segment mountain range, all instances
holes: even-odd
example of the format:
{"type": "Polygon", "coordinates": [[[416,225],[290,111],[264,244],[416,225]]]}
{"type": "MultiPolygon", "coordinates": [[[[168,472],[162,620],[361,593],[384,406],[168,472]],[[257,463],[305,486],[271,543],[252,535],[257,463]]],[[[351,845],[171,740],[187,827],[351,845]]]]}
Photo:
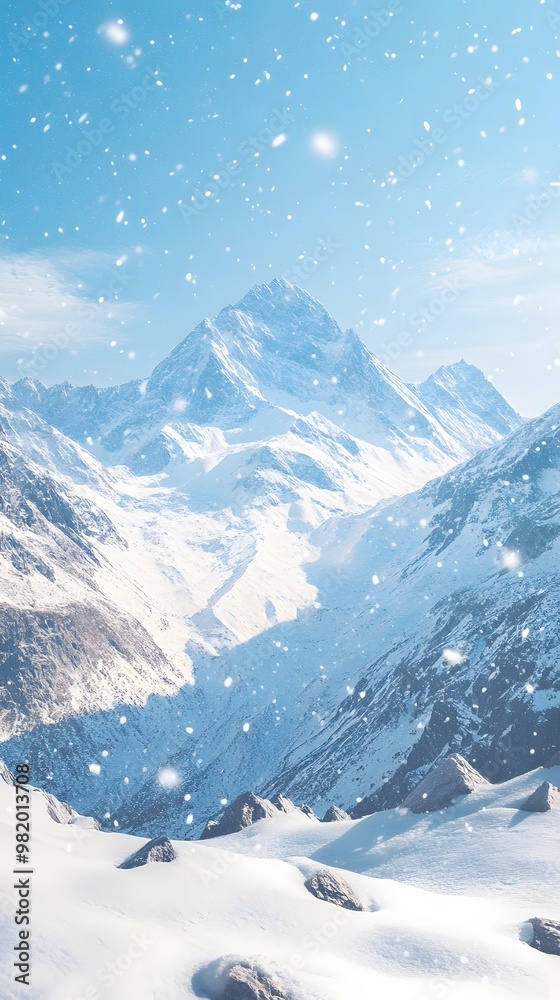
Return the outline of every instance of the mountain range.
{"type": "Polygon", "coordinates": [[[428,768],[450,750],[464,750],[482,773],[502,780],[549,760],[559,729],[557,600],[559,436],[560,406],[535,421],[524,422],[478,369],[463,362],[441,369],[420,386],[408,386],[376,359],[352,331],[345,332],[307,292],[279,280],[255,288],[239,304],[200,324],[145,380],[108,388],[0,381],[0,654],[2,755],[8,764],[29,757],[36,781],[108,826],[149,833],[157,816],[176,837],[196,832],[243,789],[289,794],[319,807],[334,800],[357,815],[396,804],[428,768]]]}

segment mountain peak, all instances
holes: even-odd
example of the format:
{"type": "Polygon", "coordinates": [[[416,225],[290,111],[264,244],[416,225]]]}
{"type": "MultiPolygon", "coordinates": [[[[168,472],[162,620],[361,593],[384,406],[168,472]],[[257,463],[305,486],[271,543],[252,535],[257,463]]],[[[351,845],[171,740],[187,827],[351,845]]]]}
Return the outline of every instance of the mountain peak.
{"type": "Polygon", "coordinates": [[[222,328],[229,325],[230,320],[238,324],[240,314],[249,318],[254,328],[268,328],[266,332],[270,335],[270,328],[274,327],[273,339],[279,339],[303,336],[306,340],[313,339],[330,342],[338,341],[343,337],[339,326],[320,302],[304,289],[287,281],[283,278],[276,278],[269,284],[257,284],[236,305],[227,307],[219,314],[216,323],[222,328]]]}
{"type": "Polygon", "coordinates": [[[464,358],[449,365],[442,365],[430,378],[440,381],[447,381],[450,379],[459,380],[463,380],[467,379],[479,382],[488,382],[489,380],[484,374],[481,369],[474,365],[465,361],[464,358]]]}
{"type": "Polygon", "coordinates": [[[456,363],[441,367],[432,375],[417,387],[417,392],[420,397],[440,419],[445,415],[454,422],[467,419],[472,422],[473,418],[487,425],[499,436],[507,435],[522,424],[522,419],[500,394],[493,384],[479,368],[462,359],[456,363]]]}

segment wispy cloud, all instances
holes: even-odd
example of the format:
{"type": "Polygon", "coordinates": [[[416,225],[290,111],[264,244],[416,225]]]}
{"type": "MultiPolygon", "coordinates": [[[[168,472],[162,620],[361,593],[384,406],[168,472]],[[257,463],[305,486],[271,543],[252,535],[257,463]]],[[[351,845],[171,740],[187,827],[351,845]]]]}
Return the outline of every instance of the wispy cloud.
{"type": "Polygon", "coordinates": [[[62,252],[48,255],[39,251],[0,256],[0,352],[4,354],[30,353],[53,341],[69,349],[83,348],[110,338],[123,322],[135,318],[144,308],[142,303],[126,300],[126,295],[132,293],[134,278],[127,271],[126,261],[105,253],[83,250],[75,253],[62,252]]]}
{"type": "Polygon", "coordinates": [[[555,234],[540,235],[537,226],[528,226],[523,233],[505,229],[484,232],[475,240],[455,245],[454,251],[440,254],[425,260],[421,269],[417,268],[410,283],[407,300],[402,305],[404,319],[411,331],[411,346],[399,373],[410,381],[421,381],[441,364],[451,363],[462,357],[482,368],[515,407],[526,415],[535,415],[559,401],[558,362],[560,347],[557,322],[560,261],[560,236],[555,234]],[[449,306],[421,327],[412,322],[421,305],[436,300],[447,285],[456,292],[449,306]]]}
{"type": "MultiPolygon", "coordinates": [[[[478,333],[485,338],[499,327],[507,329],[510,337],[515,337],[515,329],[530,324],[534,333],[546,334],[547,327],[551,332],[555,327],[558,292],[560,239],[556,237],[538,238],[530,234],[520,235],[512,231],[502,231],[486,236],[477,243],[460,249],[453,257],[441,258],[431,263],[428,284],[436,290],[449,280],[457,284],[463,291],[457,312],[470,316],[477,315],[479,320],[478,333]]],[[[521,337],[526,338],[527,332],[525,328],[521,337]]],[[[476,330],[472,326],[472,331],[476,340],[476,330]]]]}

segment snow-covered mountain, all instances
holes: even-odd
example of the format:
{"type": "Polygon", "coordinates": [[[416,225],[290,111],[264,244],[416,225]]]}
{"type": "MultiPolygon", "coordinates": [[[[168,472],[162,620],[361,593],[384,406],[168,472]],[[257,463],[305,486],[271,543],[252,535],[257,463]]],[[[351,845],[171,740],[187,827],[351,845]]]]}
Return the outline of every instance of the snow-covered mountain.
{"type": "MultiPolygon", "coordinates": [[[[281,281],[255,288],[242,302],[199,326],[145,381],[111,389],[47,387],[35,382],[0,383],[0,397],[10,446],[24,464],[32,461],[72,509],[98,511],[108,534],[88,540],[93,555],[69,569],[65,547],[32,537],[53,577],[3,563],[7,615],[35,614],[33,643],[21,644],[17,628],[9,630],[1,662],[8,681],[15,663],[25,683],[4,721],[5,755],[10,762],[30,754],[38,777],[86,812],[135,830],[148,829],[155,815],[165,816],[169,831],[184,835],[186,818],[195,830],[242,788],[287,790],[318,803],[333,795],[346,808],[386,787],[389,797],[450,745],[465,746],[472,715],[471,690],[485,661],[474,623],[458,634],[462,603],[479,601],[490,615],[499,582],[502,614],[514,619],[530,581],[501,571],[493,562],[494,545],[536,518],[543,548],[531,556],[542,575],[542,618],[553,595],[546,558],[555,536],[555,512],[541,531],[542,506],[550,494],[542,468],[520,485],[512,475],[516,504],[498,502],[516,454],[544,435],[557,439],[551,423],[525,425],[478,370],[460,362],[416,389],[407,386],[378,362],[351,331],[345,334],[310,295],[281,281]],[[469,655],[448,674],[439,665],[442,642],[469,655]],[[488,549],[471,549],[471,526],[488,522],[488,549]],[[453,703],[450,718],[431,740],[442,698],[453,703]],[[63,609],[66,624],[59,636],[44,616],[63,609]],[[446,471],[490,445],[495,447],[453,474],[446,471]],[[39,665],[51,663],[49,685],[38,686],[39,665]],[[418,494],[389,501],[447,473],[418,494]],[[434,560],[439,545],[447,552],[440,568],[434,560]],[[415,749],[416,757],[401,775],[401,763],[415,749]],[[95,620],[100,608],[110,621],[95,620]]],[[[522,696],[515,685],[500,692],[499,709],[485,710],[473,740],[493,752],[522,696]]],[[[534,744],[540,760],[549,739],[545,725],[534,744]]],[[[509,657],[504,626],[494,641],[509,657]]],[[[555,451],[541,449],[555,469],[555,451]]],[[[540,661],[526,675],[539,679],[540,661]]]]}
{"type": "MultiPolygon", "coordinates": [[[[419,816],[397,809],[352,822],[318,823],[299,813],[278,814],[234,835],[203,842],[166,842],[166,851],[149,862],[126,864],[146,842],[121,833],[104,833],[64,809],[54,809],[40,792],[31,792],[33,824],[32,859],[31,892],[31,994],[35,1000],[65,1000],[101,996],[117,1000],[231,1000],[235,997],[287,1000],[339,1000],[343,997],[389,996],[397,1000],[444,996],[452,1000],[549,1000],[560,990],[560,956],[542,951],[534,920],[546,921],[560,946],[559,876],[553,861],[560,849],[560,809],[534,815],[519,810],[525,800],[543,781],[560,782],[560,767],[536,770],[499,786],[484,786],[440,812],[419,816]],[[314,886],[318,881],[339,891],[317,895],[314,886]],[[235,992],[230,983],[240,979],[246,983],[235,992]]],[[[0,872],[0,990],[3,1000],[17,1000],[29,988],[14,982],[14,961],[25,963],[25,954],[14,952],[18,929],[13,920],[18,879],[4,864],[0,872]]],[[[0,778],[0,856],[12,857],[14,790],[0,778]]],[[[165,834],[165,827],[156,822],[153,833],[165,834]]]]}
{"type": "Polygon", "coordinates": [[[93,706],[108,708],[134,691],[137,701],[154,692],[177,691],[190,677],[190,664],[183,651],[187,633],[184,621],[173,622],[177,634],[168,637],[170,606],[165,599],[160,601],[153,587],[148,594],[138,581],[141,562],[146,566],[150,556],[147,549],[140,559],[133,545],[133,535],[119,509],[122,493],[93,458],[28,410],[17,408],[9,410],[0,404],[0,655],[1,668],[0,729],[4,738],[39,721],[54,722],[68,715],[86,711],[93,706]]]}
{"type": "Polygon", "coordinates": [[[491,382],[474,366],[461,361],[453,365],[442,367],[416,389],[420,398],[451,435],[460,439],[472,448],[480,447],[481,440],[489,444],[496,440],[510,433],[519,423],[510,406],[496,391],[491,382]]]}
{"type": "MultiPolygon", "coordinates": [[[[334,440],[362,465],[365,459],[386,484],[400,469],[411,485],[469,456],[519,425],[519,417],[473,366],[457,365],[438,373],[432,386],[408,387],[375,358],[351,329],[344,334],[324,308],[307,292],[278,278],[269,285],[256,286],[238,305],[227,307],[213,321],[205,320],[157,367],[148,379],[113,388],[75,388],[67,384],[50,388],[26,377],[10,389],[16,398],[73,439],[96,450],[106,464],[126,464],[139,475],[172,471],[189,481],[202,472],[191,467],[195,459],[214,468],[235,454],[241,467],[258,463],[265,475],[269,465],[260,449],[264,439],[294,458],[309,450],[301,440],[312,436],[334,440]],[[457,398],[467,422],[457,427],[457,398]],[[283,441],[296,425],[296,441],[283,441]]],[[[328,476],[308,462],[319,486],[328,476]]],[[[242,489],[247,472],[238,484],[242,489]]]]}
{"type": "Polygon", "coordinates": [[[124,827],[149,830],[155,816],[164,817],[168,829],[180,835],[189,816],[195,829],[246,786],[269,792],[285,792],[322,810],[332,801],[361,812],[397,803],[430,764],[453,748],[463,750],[488,777],[505,778],[554,755],[560,729],[558,635],[558,579],[560,408],[556,408],[468,463],[403,500],[388,502],[371,514],[331,520],[311,537],[317,558],[306,568],[317,599],[292,621],[277,624],[216,656],[195,658],[195,686],[170,699],[152,698],[145,708],[129,708],[125,728],[120,723],[121,709],[35,730],[32,736],[13,740],[6,746],[9,755],[47,759],[56,745],[60,768],[56,790],[64,797],[73,797],[79,807],[114,813],[124,827]],[[101,763],[102,774],[84,778],[85,762],[101,763]],[[80,745],[80,757],[65,747],[80,745]]]}

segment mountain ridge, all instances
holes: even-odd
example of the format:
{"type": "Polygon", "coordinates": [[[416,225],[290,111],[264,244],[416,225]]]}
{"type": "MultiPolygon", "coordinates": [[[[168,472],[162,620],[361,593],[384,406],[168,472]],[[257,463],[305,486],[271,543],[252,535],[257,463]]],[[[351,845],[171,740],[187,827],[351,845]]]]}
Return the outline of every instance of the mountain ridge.
{"type": "MultiPolygon", "coordinates": [[[[67,601],[69,633],[52,628],[41,652],[41,637],[58,591],[43,573],[10,569],[3,587],[18,587],[32,656],[19,717],[10,720],[6,753],[30,755],[47,781],[49,755],[57,748],[62,798],[82,782],[83,808],[103,816],[102,801],[118,811],[121,824],[147,824],[154,810],[175,808],[181,824],[183,796],[196,792],[196,825],[216,811],[216,801],[230,794],[219,759],[227,760],[232,782],[245,773],[247,747],[252,761],[242,784],[259,789],[303,782],[310,793],[352,805],[352,797],[371,795],[379,776],[399,771],[390,751],[410,747],[409,732],[393,732],[373,770],[358,761],[355,779],[336,781],[327,762],[322,785],[314,771],[325,750],[314,727],[320,718],[338,755],[337,712],[355,714],[362,706],[344,687],[367,691],[365,645],[372,642],[374,673],[397,705],[401,683],[380,675],[376,661],[393,654],[392,633],[411,643],[410,622],[435,611],[419,602],[407,579],[421,591],[429,583],[430,561],[400,565],[401,545],[387,527],[366,587],[384,587],[379,568],[386,559],[408,597],[395,597],[395,610],[372,638],[370,613],[357,615],[364,597],[359,560],[349,582],[344,566],[374,518],[422,520],[422,509],[451,502],[429,491],[450,490],[457,461],[472,460],[472,511],[484,503],[486,459],[480,449],[499,447],[503,430],[511,429],[504,448],[523,431],[521,420],[478,370],[462,364],[441,370],[427,388],[407,386],[372,356],[352,330],[344,334],[322,306],[303,291],[281,282],[255,288],[240,303],[201,323],[155,369],[151,379],[105,390],[0,382],[0,402],[11,447],[36,459],[72,506],[96,502],[123,543],[121,549],[95,540],[95,569],[78,581],[78,602],[67,601]],[[114,684],[95,690],[96,660],[80,648],[71,665],[72,685],[58,684],[56,671],[47,695],[36,699],[33,662],[63,658],[87,619],[91,588],[96,588],[126,651],[126,622],[139,637],[144,628],[150,656],[143,657],[141,640],[130,641],[127,669],[117,664],[114,684]],[[180,775],[181,800],[159,786],[157,774],[165,763],[180,775]],[[147,770],[137,772],[134,757],[139,747],[147,770]],[[44,420],[72,429],[73,440],[44,420]],[[348,642],[364,632],[352,657],[348,642]],[[100,742],[109,755],[99,762],[100,742]],[[483,485],[475,487],[480,466],[483,485]]],[[[427,552],[449,546],[448,528],[436,518],[432,536],[423,542],[427,552]]],[[[56,579],[65,579],[64,554],[60,548],[45,565],[56,579]]],[[[16,660],[13,638],[0,653],[0,678],[16,660]]],[[[547,528],[537,525],[530,544],[547,547],[547,528]]],[[[110,677],[112,659],[103,652],[104,676],[110,677]]],[[[456,506],[455,518],[469,516],[465,504],[456,506]]],[[[527,517],[535,505],[520,497],[527,517]]],[[[521,521],[513,530],[529,537],[521,521]]],[[[89,616],[96,629],[112,631],[89,616]]]]}

